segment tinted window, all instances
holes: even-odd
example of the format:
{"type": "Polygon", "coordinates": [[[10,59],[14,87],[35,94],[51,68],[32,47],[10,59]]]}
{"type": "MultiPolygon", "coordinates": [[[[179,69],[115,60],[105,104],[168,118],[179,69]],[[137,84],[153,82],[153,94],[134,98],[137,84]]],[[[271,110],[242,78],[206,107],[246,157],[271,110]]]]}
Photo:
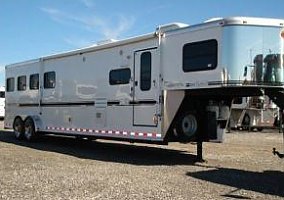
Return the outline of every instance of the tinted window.
{"type": "Polygon", "coordinates": [[[217,66],[217,59],[218,45],[216,40],[209,40],[205,41],[197,42],[185,44],[183,48],[183,71],[186,72],[204,70],[208,70],[215,69],[217,66]]]}
{"type": "Polygon", "coordinates": [[[150,90],[151,86],[151,53],[149,52],[145,52],[141,54],[141,60],[140,79],[140,89],[143,91],[150,90]]]}
{"type": "Polygon", "coordinates": [[[14,78],[8,78],[6,81],[7,92],[11,92],[14,91],[14,78]]]}
{"type": "Polygon", "coordinates": [[[56,81],[56,77],[55,72],[47,72],[45,73],[44,74],[44,88],[55,88],[56,81]]]}
{"type": "Polygon", "coordinates": [[[33,90],[37,90],[39,87],[39,74],[33,74],[31,75],[30,76],[30,89],[33,90]]]}
{"type": "Polygon", "coordinates": [[[22,91],[26,90],[26,76],[19,76],[17,82],[17,87],[18,91],[22,91]]]}
{"type": "Polygon", "coordinates": [[[109,76],[109,81],[110,85],[124,84],[128,84],[130,80],[131,74],[131,72],[129,68],[125,68],[123,69],[119,69],[111,70],[109,76]]]}

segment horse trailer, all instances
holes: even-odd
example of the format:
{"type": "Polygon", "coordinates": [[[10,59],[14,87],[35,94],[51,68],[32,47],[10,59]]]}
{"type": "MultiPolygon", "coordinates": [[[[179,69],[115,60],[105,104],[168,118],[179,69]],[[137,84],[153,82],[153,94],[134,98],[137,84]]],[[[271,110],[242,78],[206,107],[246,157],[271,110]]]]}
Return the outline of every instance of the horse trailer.
{"type": "Polygon", "coordinates": [[[60,134],[80,137],[114,139],[136,142],[141,142],[165,144],[172,141],[184,142],[199,141],[213,141],[222,142],[230,114],[230,109],[233,99],[237,97],[268,95],[282,110],[284,105],[283,95],[284,87],[283,68],[284,20],[276,19],[240,17],[214,19],[195,25],[176,23],[158,26],[153,33],[118,41],[112,40],[88,47],[6,66],[6,103],[5,128],[13,129],[17,139],[25,138],[31,141],[41,134],[60,134]]]}

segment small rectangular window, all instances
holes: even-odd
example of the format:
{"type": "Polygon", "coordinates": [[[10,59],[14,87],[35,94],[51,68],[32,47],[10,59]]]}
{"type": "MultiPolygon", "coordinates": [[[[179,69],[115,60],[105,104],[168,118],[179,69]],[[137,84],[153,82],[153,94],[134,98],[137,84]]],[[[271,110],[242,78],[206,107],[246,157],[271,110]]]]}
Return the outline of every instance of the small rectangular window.
{"type": "Polygon", "coordinates": [[[55,88],[56,81],[56,77],[55,72],[47,72],[45,73],[44,74],[44,88],[48,89],[51,88],[55,88]]]}
{"type": "Polygon", "coordinates": [[[14,85],[15,87],[14,78],[7,78],[6,83],[6,85],[7,89],[6,87],[7,92],[11,92],[14,91],[14,85]]]}
{"type": "Polygon", "coordinates": [[[18,91],[22,91],[26,90],[26,76],[19,76],[17,80],[17,87],[18,91]]]}
{"type": "Polygon", "coordinates": [[[144,52],[141,54],[140,61],[140,88],[143,92],[144,91],[150,90],[151,86],[151,67],[152,63],[151,52],[144,52]]]}
{"type": "Polygon", "coordinates": [[[123,69],[119,69],[111,70],[109,74],[109,81],[110,85],[127,84],[129,83],[131,75],[131,72],[129,68],[125,68],[123,69]]]}
{"type": "Polygon", "coordinates": [[[38,90],[39,88],[39,74],[34,74],[30,75],[30,90],[38,90]]]}
{"type": "Polygon", "coordinates": [[[212,40],[208,40],[204,41],[189,43],[184,45],[183,50],[183,71],[186,72],[196,71],[205,70],[211,70],[216,68],[217,66],[218,49],[218,45],[217,40],[213,39],[212,40]]]}

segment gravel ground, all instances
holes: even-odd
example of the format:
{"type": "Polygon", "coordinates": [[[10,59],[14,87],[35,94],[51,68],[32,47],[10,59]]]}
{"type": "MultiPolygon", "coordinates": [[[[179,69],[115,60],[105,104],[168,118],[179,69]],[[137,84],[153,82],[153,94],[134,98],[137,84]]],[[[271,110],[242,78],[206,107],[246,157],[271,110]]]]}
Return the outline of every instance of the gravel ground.
{"type": "Polygon", "coordinates": [[[250,132],[239,132],[227,133],[225,143],[205,143],[204,148],[204,156],[207,161],[206,163],[195,163],[196,145],[173,143],[167,146],[133,144],[100,140],[94,141],[79,141],[72,138],[44,136],[36,143],[30,143],[15,140],[12,133],[8,131],[1,131],[0,136],[0,199],[141,199],[266,199],[284,199],[284,159],[273,156],[272,151],[273,146],[283,151],[283,136],[275,131],[266,131],[266,133],[250,132]]]}

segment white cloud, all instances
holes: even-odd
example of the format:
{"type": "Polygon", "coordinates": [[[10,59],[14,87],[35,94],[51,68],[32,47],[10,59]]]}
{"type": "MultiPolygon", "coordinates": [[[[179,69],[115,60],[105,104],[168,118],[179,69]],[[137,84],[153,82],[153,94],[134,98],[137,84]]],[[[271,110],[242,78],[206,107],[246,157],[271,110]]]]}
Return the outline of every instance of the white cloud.
{"type": "MultiPolygon", "coordinates": [[[[51,19],[59,23],[67,25],[74,25],[80,28],[82,28],[90,32],[99,33],[102,37],[98,39],[117,39],[122,36],[123,33],[131,28],[135,22],[135,18],[131,16],[126,16],[121,14],[119,15],[114,15],[106,17],[95,14],[93,9],[89,12],[72,14],[72,13],[65,12],[61,10],[53,8],[41,8],[42,11],[48,14],[51,19]]],[[[94,2],[90,0],[81,0],[88,10],[94,7],[94,2]]],[[[75,42],[65,38],[65,41],[69,43],[86,43],[79,40],[75,42]]],[[[89,43],[91,42],[86,42],[89,43]]]]}
{"type": "Polygon", "coordinates": [[[94,1],[92,0],[81,0],[84,5],[88,8],[93,8],[95,5],[94,1]]]}
{"type": "Polygon", "coordinates": [[[49,15],[52,20],[62,23],[66,21],[66,19],[71,18],[63,12],[59,10],[52,8],[41,8],[41,10],[49,15]]]}
{"type": "Polygon", "coordinates": [[[64,38],[64,41],[68,44],[76,48],[81,47],[90,46],[94,44],[96,42],[91,40],[92,39],[87,40],[89,39],[83,39],[80,37],[81,38],[75,37],[68,37],[64,38]]]}
{"type": "Polygon", "coordinates": [[[120,37],[124,32],[130,29],[133,25],[135,21],[135,18],[133,17],[127,17],[123,15],[118,15],[120,16],[113,17],[117,19],[111,19],[112,22],[105,21],[99,25],[104,36],[109,39],[109,38],[116,39],[120,37]]]}

